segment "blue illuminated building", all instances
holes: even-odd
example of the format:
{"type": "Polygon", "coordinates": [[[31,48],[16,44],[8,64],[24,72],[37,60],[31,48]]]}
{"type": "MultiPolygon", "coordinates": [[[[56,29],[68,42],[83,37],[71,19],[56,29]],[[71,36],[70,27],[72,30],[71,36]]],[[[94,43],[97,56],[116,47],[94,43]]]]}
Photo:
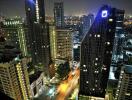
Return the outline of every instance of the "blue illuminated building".
{"type": "Polygon", "coordinates": [[[29,0],[30,3],[35,5],[35,4],[34,0],[29,0]]]}
{"type": "Polygon", "coordinates": [[[110,68],[112,56],[115,51],[114,47],[115,45],[116,38],[119,37],[115,34],[120,33],[117,31],[121,31],[122,24],[124,13],[124,12],[125,11],[114,8],[109,7],[111,6],[104,5],[99,11],[91,27],[86,35],[83,39],[81,44],[81,48],[80,69],[80,81],[79,100],[81,100],[87,96],[88,96],[90,100],[93,98],[91,97],[99,97],[104,98],[106,93],[107,84],[109,75],[110,68]]]}

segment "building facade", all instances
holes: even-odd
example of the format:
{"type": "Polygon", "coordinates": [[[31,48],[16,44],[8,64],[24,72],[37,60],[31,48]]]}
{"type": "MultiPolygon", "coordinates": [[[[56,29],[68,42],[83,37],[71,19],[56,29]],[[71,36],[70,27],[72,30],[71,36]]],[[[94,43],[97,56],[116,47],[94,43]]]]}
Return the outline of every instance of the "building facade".
{"type": "Polygon", "coordinates": [[[72,51],[72,45],[73,47],[72,40],[72,31],[71,30],[63,29],[58,29],[56,30],[57,36],[56,35],[57,49],[57,58],[60,59],[66,59],[71,60],[72,58],[72,54],[73,56],[72,51]]]}
{"type": "Polygon", "coordinates": [[[52,53],[52,58],[55,60],[56,59],[71,60],[73,55],[72,53],[73,51],[72,47],[73,49],[72,45],[73,47],[72,40],[72,31],[68,29],[56,29],[55,26],[53,30],[52,30],[50,34],[51,34],[51,39],[49,39],[53,42],[51,43],[52,47],[52,51],[51,49],[52,53]]]}
{"type": "Polygon", "coordinates": [[[44,0],[25,0],[25,7],[27,19],[28,33],[28,49],[30,54],[32,58],[33,64],[38,65],[36,64],[40,63],[44,66],[43,69],[47,68],[50,62],[50,48],[49,31],[49,26],[45,21],[45,15],[44,4],[44,0]]]}
{"type": "Polygon", "coordinates": [[[30,87],[28,74],[27,69],[27,63],[28,63],[26,59],[27,58],[20,58],[22,57],[20,52],[16,49],[11,46],[5,45],[1,41],[0,46],[0,91],[3,93],[16,100],[30,100],[31,93],[30,92],[30,87]]]}
{"type": "Polygon", "coordinates": [[[119,15],[121,14],[122,15],[124,11],[116,9],[117,8],[112,8],[106,5],[104,5],[99,11],[89,31],[83,39],[81,45],[81,57],[80,78],[80,89],[79,94],[82,95],[98,97],[104,98],[105,96],[107,84],[109,73],[111,61],[113,50],[115,35],[116,31],[116,23],[118,16],[119,15]]]}
{"type": "Polygon", "coordinates": [[[85,36],[85,33],[86,35],[89,30],[91,26],[94,21],[94,15],[93,14],[89,14],[86,16],[85,14],[82,18],[82,22],[83,30],[83,36],[85,36]]]}
{"type": "Polygon", "coordinates": [[[56,35],[57,35],[56,31],[56,27],[54,25],[50,25],[49,27],[50,35],[50,43],[51,55],[51,59],[54,61],[57,57],[57,48],[56,35]]]}
{"type": "Polygon", "coordinates": [[[40,91],[43,87],[44,83],[44,79],[43,76],[44,76],[42,72],[36,72],[35,74],[30,77],[30,81],[31,85],[30,84],[31,90],[32,98],[36,96],[34,95],[38,95],[40,91]]]}
{"type": "Polygon", "coordinates": [[[23,55],[23,56],[27,56],[28,55],[26,41],[25,30],[24,23],[23,19],[19,17],[14,17],[16,18],[5,18],[2,23],[3,23],[2,28],[5,32],[5,36],[7,43],[8,43],[13,46],[14,46],[20,50],[21,50],[21,51],[23,55]]]}
{"type": "Polygon", "coordinates": [[[132,98],[132,65],[124,65],[121,69],[119,81],[118,80],[118,85],[116,93],[115,100],[131,100],[132,98]]]}
{"type": "Polygon", "coordinates": [[[54,5],[54,18],[55,26],[58,27],[63,27],[64,25],[64,11],[63,2],[55,2],[54,5]]]}

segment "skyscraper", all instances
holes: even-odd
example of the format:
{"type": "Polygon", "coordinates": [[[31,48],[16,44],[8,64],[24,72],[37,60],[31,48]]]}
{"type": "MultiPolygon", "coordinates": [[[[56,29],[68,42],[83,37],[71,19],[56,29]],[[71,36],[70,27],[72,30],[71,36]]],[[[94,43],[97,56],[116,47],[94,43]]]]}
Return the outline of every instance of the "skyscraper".
{"type": "Polygon", "coordinates": [[[58,27],[63,27],[64,25],[64,11],[63,2],[55,2],[54,5],[54,18],[55,26],[58,27]]]}
{"type": "Polygon", "coordinates": [[[50,34],[51,46],[51,50],[52,58],[53,60],[57,59],[70,60],[71,60],[73,55],[72,52],[72,45],[73,47],[72,40],[72,30],[67,29],[63,28],[65,29],[60,28],[62,29],[55,28],[55,26],[50,26],[50,34]]]}
{"type": "Polygon", "coordinates": [[[85,36],[85,35],[89,30],[94,20],[94,15],[93,14],[89,14],[86,16],[85,14],[82,18],[82,22],[83,30],[83,36],[85,36]]]}
{"type": "Polygon", "coordinates": [[[21,53],[15,48],[11,46],[7,45],[5,45],[4,41],[2,42],[1,40],[0,45],[0,91],[12,98],[16,100],[30,100],[30,95],[31,97],[30,91],[30,87],[28,74],[27,69],[27,63],[26,58],[22,58],[21,53]]]}
{"type": "Polygon", "coordinates": [[[62,59],[66,59],[71,60],[73,55],[72,54],[72,45],[73,47],[72,40],[72,31],[67,29],[57,29],[56,32],[56,40],[57,44],[56,42],[57,46],[57,58],[62,59]]]}
{"type": "Polygon", "coordinates": [[[112,56],[112,63],[110,69],[110,77],[109,78],[113,80],[116,80],[116,77],[112,76],[116,73],[112,73],[115,72],[117,70],[118,66],[119,63],[123,62],[123,46],[125,39],[124,24],[123,25],[124,21],[124,12],[122,12],[122,13],[117,11],[116,14],[116,22],[115,23],[116,25],[115,32],[116,30],[115,35],[114,44],[112,56]]]}
{"type": "Polygon", "coordinates": [[[131,49],[132,43],[132,35],[131,28],[126,26],[125,31],[126,35],[125,33],[125,41],[123,47],[123,64],[125,65],[119,66],[120,68],[118,69],[120,69],[118,74],[119,76],[117,90],[116,88],[115,100],[131,100],[132,98],[132,84],[131,86],[132,82],[132,59],[131,61],[132,57],[132,47],[131,49]]]}
{"type": "Polygon", "coordinates": [[[57,46],[56,42],[57,44],[56,39],[57,39],[56,36],[56,27],[54,25],[50,25],[49,27],[50,31],[49,29],[50,33],[50,45],[51,49],[50,47],[51,51],[51,59],[54,61],[57,57],[57,46]]]}
{"type": "MultiPolygon", "coordinates": [[[[115,8],[112,8],[106,5],[104,5],[99,11],[89,31],[86,35],[82,41],[81,46],[81,58],[80,77],[80,88],[79,95],[92,96],[96,97],[100,97],[104,98],[105,96],[108,78],[112,55],[113,50],[114,40],[116,36],[115,34],[116,32],[116,28],[118,28],[118,24],[116,24],[116,21],[118,21],[119,16],[123,16],[124,15],[124,11],[123,10],[119,10],[115,8]]],[[[121,22],[120,25],[122,24],[121,22]]],[[[81,98],[79,99],[81,100],[81,98]]]]}
{"type": "Polygon", "coordinates": [[[44,4],[44,0],[25,0],[25,6],[27,18],[28,32],[28,49],[30,52],[32,59],[33,63],[36,64],[40,63],[44,65],[44,69],[45,68],[49,65],[50,61],[50,49],[49,32],[49,26],[45,21],[45,17],[44,4]]]}
{"type": "Polygon", "coordinates": [[[122,63],[123,61],[123,45],[125,41],[125,35],[126,35],[124,31],[124,24],[123,26],[124,20],[124,12],[116,11],[116,15],[114,16],[116,16],[116,20],[115,24],[116,24],[115,32],[115,36],[113,49],[112,56],[112,61],[110,69],[110,73],[109,78],[110,79],[114,81],[118,78],[115,77],[115,73],[118,69],[118,65],[122,63]]]}
{"type": "Polygon", "coordinates": [[[27,23],[29,24],[33,24],[34,22],[43,23],[45,22],[45,11],[44,6],[45,8],[44,4],[44,0],[25,0],[25,7],[27,18],[27,23]]]}
{"type": "Polygon", "coordinates": [[[131,100],[132,98],[132,84],[131,86],[132,82],[132,65],[124,65],[123,67],[122,65],[120,76],[118,83],[118,85],[116,93],[115,100],[131,100]]]}

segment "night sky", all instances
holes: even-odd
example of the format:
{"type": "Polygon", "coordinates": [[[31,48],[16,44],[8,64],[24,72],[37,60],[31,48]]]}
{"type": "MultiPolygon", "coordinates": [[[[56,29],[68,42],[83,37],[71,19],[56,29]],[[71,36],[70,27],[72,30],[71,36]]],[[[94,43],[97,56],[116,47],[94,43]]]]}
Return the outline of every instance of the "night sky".
{"type": "MultiPolygon", "coordinates": [[[[64,1],[64,5],[65,15],[80,15],[85,14],[92,13],[96,14],[97,10],[101,7],[101,5],[105,4],[109,4],[110,5],[113,7],[114,7],[125,10],[126,12],[126,14],[132,14],[132,0],[62,0],[64,1]]],[[[8,17],[16,16],[20,16],[25,17],[25,10],[24,1],[26,0],[0,0],[0,14],[3,15],[4,15],[8,17]]],[[[55,0],[45,0],[46,11],[46,15],[53,15],[53,4],[55,0]]]]}

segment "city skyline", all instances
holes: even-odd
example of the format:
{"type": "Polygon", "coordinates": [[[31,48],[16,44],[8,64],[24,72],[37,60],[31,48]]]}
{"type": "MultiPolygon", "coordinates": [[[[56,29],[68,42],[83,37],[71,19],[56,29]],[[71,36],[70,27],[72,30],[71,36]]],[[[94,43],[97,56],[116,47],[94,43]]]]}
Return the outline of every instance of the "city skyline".
{"type": "MultiPolygon", "coordinates": [[[[100,2],[97,1],[99,0],[90,1],[92,0],[78,0],[78,2],[74,2],[74,0],[65,0],[67,1],[61,0],[45,0],[45,9],[46,15],[48,15],[53,16],[53,12],[54,2],[57,1],[64,1],[64,15],[67,16],[80,16],[85,14],[86,16],[89,12],[90,13],[96,14],[98,9],[103,5],[105,4],[109,4],[110,6],[124,10],[125,10],[126,15],[127,14],[132,14],[131,11],[131,7],[132,1],[130,0],[118,0],[114,1],[110,0],[100,0],[100,2]]],[[[23,17],[27,16],[25,14],[25,7],[24,3],[26,3],[22,0],[12,0],[12,2],[11,2],[8,0],[4,1],[6,0],[1,0],[0,3],[1,4],[0,9],[0,15],[8,16],[10,17],[19,16],[23,17]]]]}
{"type": "Polygon", "coordinates": [[[0,93],[4,94],[6,95],[1,95],[3,100],[11,100],[9,99],[3,99],[3,98],[11,98],[15,100],[132,100],[132,16],[131,9],[132,0],[9,0],[0,0],[0,70],[0,93]]]}

